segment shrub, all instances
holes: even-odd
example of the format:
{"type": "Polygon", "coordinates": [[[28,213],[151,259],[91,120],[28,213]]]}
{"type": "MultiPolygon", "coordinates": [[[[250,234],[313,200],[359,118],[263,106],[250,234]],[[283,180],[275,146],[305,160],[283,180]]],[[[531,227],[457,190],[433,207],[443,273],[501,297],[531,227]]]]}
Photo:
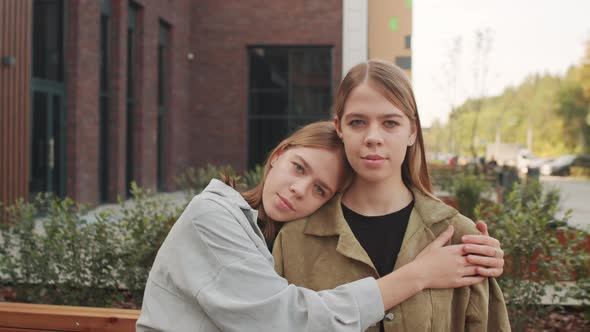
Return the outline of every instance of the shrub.
{"type": "Polygon", "coordinates": [[[175,178],[175,182],[180,189],[186,192],[189,197],[191,197],[201,192],[209,183],[214,178],[220,179],[222,173],[232,177],[236,177],[236,173],[231,166],[227,165],[223,166],[216,166],[208,163],[205,167],[197,169],[191,167],[187,169],[175,178]]]}
{"type": "Polygon", "coordinates": [[[242,183],[243,182],[245,189],[251,189],[258,185],[262,180],[264,168],[260,165],[256,165],[254,169],[246,171],[244,174],[242,183]]]}
{"type": "Polygon", "coordinates": [[[186,205],[186,201],[175,205],[171,200],[158,196],[154,192],[140,188],[133,182],[131,187],[132,199],[119,204],[119,208],[112,222],[117,227],[119,242],[117,246],[119,252],[118,256],[119,262],[117,269],[118,280],[121,284],[120,286],[128,290],[135,302],[140,304],[148,275],[157,253],[166,236],[186,205]]]}
{"type": "Polygon", "coordinates": [[[590,178],[590,167],[576,166],[571,166],[570,169],[570,175],[575,177],[579,177],[590,178]]]}
{"type": "Polygon", "coordinates": [[[134,307],[139,307],[147,278],[157,251],[183,206],[173,206],[171,202],[139,188],[132,183],[133,200],[121,202],[117,208],[108,208],[90,215],[87,208],[67,198],[62,199],[44,195],[37,196],[29,203],[20,200],[8,208],[9,223],[2,225],[0,248],[0,286],[12,287],[16,294],[14,299],[21,302],[92,306],[111,306],[124,300],[121,290],[125,288],[134,301],[134,307]]]}
{"type": "MultiPolygon", "coordinates": [[[[498,279],[506,299],[512,326],[515,331],[524,331],[537,325],[554,306],[541,306],[541,300],[549,286],[556,287],[557,292],[561,290],[555,281],[571,279],[572,273],[578,272],[583,276],[587,276],[588,253],[577,249],[575,244],[561,242],[555,231],[566,231],[576,240],[588,236],[582,232],[567,228],[568,213],[561,219],[555,217],[559,201],[559,192],[555,190],[544,192],[540,183],[535,180],[523,185],[515,184],[512,191],[506,196],[503,204],[493,204],[483,208],[477,207],[476,216],[488,222],[491,233],[501,241],[507,258],[504,275],[498,279]]],[[[558,297],[562,301],[568,298],[589,299],[587,285],[581,279],[576,286],[566,290],[565,295],[558,297]]]]}
{"type": "Polygon", "coordinates": [[[453,180],[451,188],[452,193],[455,198],[461,213],[469,218],[473,219],[475,216],[475,209],[479,202],[483,194],[487,189],[491,189],[490,184],[479,176],[473,175],[466,175],[462,176],[458,176],[453,180]]]}
{"type": "Polygon", "coordinates": [[[115,277],[117,262],[115,250],[117,245],[115,228],[102,217],[90,223],[83,216],[87,208],[67,198],[61,199],[45,194],[36,196],[29,204],[19,200],[7,209],[9,222],[3,225],[2,234],[0,272],[2,284],[14,288],[17,300],[25,302],[48,303],[73,305],[106,306],[120,299],[115,277]]]}

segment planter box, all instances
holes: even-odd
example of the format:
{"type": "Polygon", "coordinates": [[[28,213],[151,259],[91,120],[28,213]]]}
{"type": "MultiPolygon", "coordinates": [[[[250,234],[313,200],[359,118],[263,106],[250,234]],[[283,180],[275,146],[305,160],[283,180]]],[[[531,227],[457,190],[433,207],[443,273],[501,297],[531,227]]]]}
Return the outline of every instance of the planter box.
{"type": "Polygon", "coordinates": [[[141,311],[137,310],[102,308],[65,306],[0,302],[0,331],[77,331],[135,331],[135,323],[141,311]]]}

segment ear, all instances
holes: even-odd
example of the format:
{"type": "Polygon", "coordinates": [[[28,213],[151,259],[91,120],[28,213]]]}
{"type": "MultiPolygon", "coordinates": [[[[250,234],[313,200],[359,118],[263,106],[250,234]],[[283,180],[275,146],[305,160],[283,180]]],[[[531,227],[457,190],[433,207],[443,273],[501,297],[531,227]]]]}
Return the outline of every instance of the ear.
{"type": "Polygon", "coordinates": [[[338,137],[339,136],[341,140],[342,138],[342,131],[340,125],[341,125],[337,116],[335,116],[334,119],[334,123],[338,137]]]}
{"type": "Polygon", "coordinates": [[[418,134],[418,130],[416,125],[415,123],[411,126],[412,130],[412,131],[408,139],[408,146],[412,146],[413,145],[416,143],[416,139],[418,134]]]}

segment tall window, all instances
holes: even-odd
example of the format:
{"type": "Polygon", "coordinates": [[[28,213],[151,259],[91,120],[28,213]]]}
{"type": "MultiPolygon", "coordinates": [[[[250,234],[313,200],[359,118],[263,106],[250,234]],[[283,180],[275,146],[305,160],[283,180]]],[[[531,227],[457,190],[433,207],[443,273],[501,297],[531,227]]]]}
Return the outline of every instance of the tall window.
{"type": "Polygon", "coordinates": [[[100,70],[99,93],[99,175],[99,199],[103,202],[108,200],[109,170],[109,132],[108,127],[110,114],[110,61],[111,17],[111,0],[101,0],[100,39],[100,70]]]}
{"type": "Polygon", "coordinates": [[[332,64],[331,47],[250,47],[248,51],[249,59],[249,104],[248,167],[251,168],[263,162],[270,150],[281,140],[297,128],[308,123],[322,119],[328,119],[331,105],[331,90],[332,64]]]}
{"type": "Polygon", "coordinates": [[[32,60],[30,138],[29,191],[32,195],[39,192],[52,192],[62,196],[65,192],[65,113],[64,58],[64,14],[65,10],[63,1],[57,0],[33,0],[32,39],[32,60]]]}
{"type": "Polygon", "coordinates": [[[168,105],[169,88],[169,84],[168,80],[169,76],[170,60],[170,25],[163,21],[160,21],[159,32],[159,38],[157,54],[158,58],[158,100],[157,135],[157,181],[159,190],[164,190],[164,167],[165,131],[165,122],[168,105]]]}
{"type": "Polygon", "coordinates": [[[63,14],[64,10],[62,1],[57,0],[35,0],[33,14],[33,77],[36,78],[59,82],[63,82],[63,14]]]}
{"type": "Polygon", "coordinates": [[[135,80],[136,80],[134,59],[137,55],[137,26],[140,7],[131,1],[128,10],[127,45],[127,89],[126,98],[127,100],[126,107],[126,190],[127,196],[130,196],[130,185],[134,178],[133,170],[134,168],[134,137],[135,119],[134,115],[135,103],[135,80]]]}

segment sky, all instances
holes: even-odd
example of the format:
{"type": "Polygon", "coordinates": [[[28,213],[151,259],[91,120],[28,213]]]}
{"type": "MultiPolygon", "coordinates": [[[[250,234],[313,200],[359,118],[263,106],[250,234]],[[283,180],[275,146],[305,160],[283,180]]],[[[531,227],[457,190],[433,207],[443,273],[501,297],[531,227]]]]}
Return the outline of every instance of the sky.
{"type": "Polygon", "coordinates": [[[519,85],[527,76],[538,73],[564,74],[571,65],[579,64],[584,54],[585,42],[590,40],[590,0],[413,0],[412,63],[412,78],[422,125],[428,128],[437,117],[442,123],[446,122],[452,105],[459,106],[470,97],[485,95],[490,96],[500,94],[506,87],[519,85]],[[486,60],[487,73],[483,89],[474,87],[475,32],[487,29],[491,32],[491,47],[486,60]],[[461,39],[461,47],[456,66],[444,66],[449,62],[452,45],[457,38],[461,39]],[[455,68],[456,89],[449,88],[452,77],[445,75],[445,68],[455,68]]]}

